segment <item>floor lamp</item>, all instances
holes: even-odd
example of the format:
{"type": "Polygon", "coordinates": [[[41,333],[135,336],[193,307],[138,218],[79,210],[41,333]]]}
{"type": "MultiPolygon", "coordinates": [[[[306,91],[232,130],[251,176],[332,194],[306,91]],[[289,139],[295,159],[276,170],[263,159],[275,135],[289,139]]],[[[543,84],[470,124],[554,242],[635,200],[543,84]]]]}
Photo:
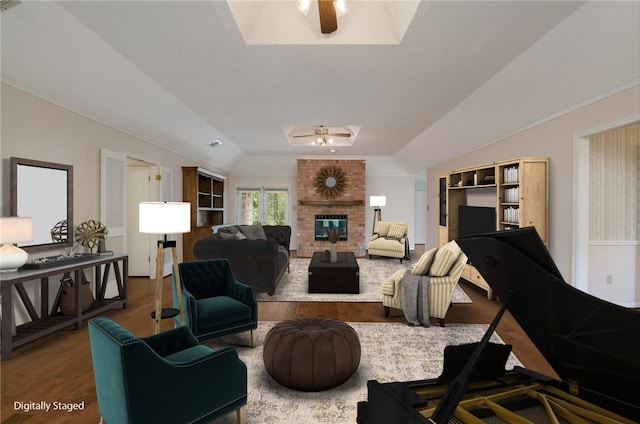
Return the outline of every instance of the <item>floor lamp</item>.
{"type": "Polygon", "coordinates": [[[373,220],[372,235],[376,234],[376,223],[382,220],[381,215],[381,207],[386,206],[386,196],[370,196],[370,206],[374,206],[374,213],[373,220]]]}
{"type": "Polygon", "coordinates": [[[179,314],[182,325],[185,324],[182,296],[181,284],[176,249],[176,241],[167,241],[167,234],[173,234],[186,233],[190,231],[190,216],[191,206],[189,202],[140,202],[139,207],[139,229],[140,233],[163,234],[163,240],[158,240],[157,244],[158,248],[156,264],[156,284],[154,300],[154,310],[152,314],[153,322],[153,334],[160,333],[160,319],[171,318],[179,314]],[[180,309],[170,308],[162,309],[163,285],[163,276],[165,249],[172,249],[172,267],[176,282],[177,302],[180,309]]]}

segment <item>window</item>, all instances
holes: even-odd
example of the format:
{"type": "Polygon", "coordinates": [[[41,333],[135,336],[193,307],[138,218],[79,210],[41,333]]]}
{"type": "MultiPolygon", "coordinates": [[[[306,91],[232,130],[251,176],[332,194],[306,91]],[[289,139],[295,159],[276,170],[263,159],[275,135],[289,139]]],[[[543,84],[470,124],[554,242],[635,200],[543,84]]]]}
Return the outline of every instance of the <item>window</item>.
{"type": "Polygon", "coordinates": [[[289,221],[288,212],[288,189],[269,188],[261,187],[263,188],[245,189],[237,189],[237,222],[242,225],[264,224],[267,225],[287,225],[289,221]]]}

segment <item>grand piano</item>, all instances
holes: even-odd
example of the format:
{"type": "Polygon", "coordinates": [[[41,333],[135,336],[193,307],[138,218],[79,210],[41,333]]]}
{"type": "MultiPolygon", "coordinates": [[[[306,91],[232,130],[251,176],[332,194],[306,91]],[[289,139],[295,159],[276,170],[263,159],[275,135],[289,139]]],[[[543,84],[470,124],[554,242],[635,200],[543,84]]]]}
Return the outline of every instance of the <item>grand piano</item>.
{"type": "Polygon", "coordinates": [[[358,403],[357,422],[361,424],[468,423],[640,423],[640,312],[615,305],[582,292],[565,282],[535,229],[531,227],[461,238],[456,241],[497,295],[503,305],[481,341],[468,346],[446,347],[444,354],[445,369],[438,379],[381,383],[373,379],[367,383],[368,399],[358,403]],[[504,371],[505,347],[487,342],[507,309],[557,373],[559,380],[519,367],[504,371]]]}

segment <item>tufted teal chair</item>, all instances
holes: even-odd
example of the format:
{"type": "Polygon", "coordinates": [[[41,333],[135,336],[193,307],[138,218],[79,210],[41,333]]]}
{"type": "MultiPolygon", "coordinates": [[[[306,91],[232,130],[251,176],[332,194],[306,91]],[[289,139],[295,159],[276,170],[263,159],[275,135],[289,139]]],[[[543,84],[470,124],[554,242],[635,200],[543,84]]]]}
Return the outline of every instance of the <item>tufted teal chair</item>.
{"type": "MultiPolygon", "coordinates": [[[[235,280],[228,259],[208,259],[179,263],[179,269],[181,278],[183,306],[185,314],[186,325],[200,341],[211,339],[234,333],[250,331],[252,348],[256,346],[255,331],[257,327],[257,304],[251,287],[235,280]]],[[[175,277],[173,283],[173,295],[174,307],[178,308],[175,277]]],[[[181,325],[179,316],[175,318],[176,325],[181,325]]]]}
{"type": "Polygon", "coordinates": [[[98,317],[89,321],[88,325],[98,406],[102,423],[113,424],[163,423],[208,423],[236,410],[238,422],[244,424],[246,420],[247,386],[247,369],[233,348],[227,347],[215,350],[200,344],[187,327],[183,326],[145,338],[138,338],[117,323],[106,317],[98,317]]]}

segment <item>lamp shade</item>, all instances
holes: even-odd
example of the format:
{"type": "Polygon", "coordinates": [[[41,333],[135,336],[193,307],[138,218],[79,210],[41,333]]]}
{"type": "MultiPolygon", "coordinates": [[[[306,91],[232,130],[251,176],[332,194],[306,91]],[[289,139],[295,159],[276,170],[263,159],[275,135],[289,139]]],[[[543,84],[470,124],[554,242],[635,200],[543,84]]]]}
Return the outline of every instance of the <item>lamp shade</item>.
{"type": "Polygon", "coordinates": [[[10,243],[27,242],[33,240],[32,218],[20,217],[0,217],[0,243],[10,243]]]}
{"type": "Polygon", "coordinates": [[[186,233],[190,231],[190,220],[191,204],[188,202],[141,202],[139,205],[139,230],[141,233],[162,234],[186,233]]]}
{"type": "Polygon", "coordinates": [[[370,196],[370,206],[379,207],[386,206],[386,196],[370,196]]]}
{"type": "Polygon", "coordinates": [[[0,217],[0,243],[3,243],[0,247],[0,271],[14,270],[20,267],[26,263],[28,259],[28,255],[26,251],[13,245],[13,243],[32,241],[33,237],[32,222],[32,218],[14,217],[0,217]]]}

